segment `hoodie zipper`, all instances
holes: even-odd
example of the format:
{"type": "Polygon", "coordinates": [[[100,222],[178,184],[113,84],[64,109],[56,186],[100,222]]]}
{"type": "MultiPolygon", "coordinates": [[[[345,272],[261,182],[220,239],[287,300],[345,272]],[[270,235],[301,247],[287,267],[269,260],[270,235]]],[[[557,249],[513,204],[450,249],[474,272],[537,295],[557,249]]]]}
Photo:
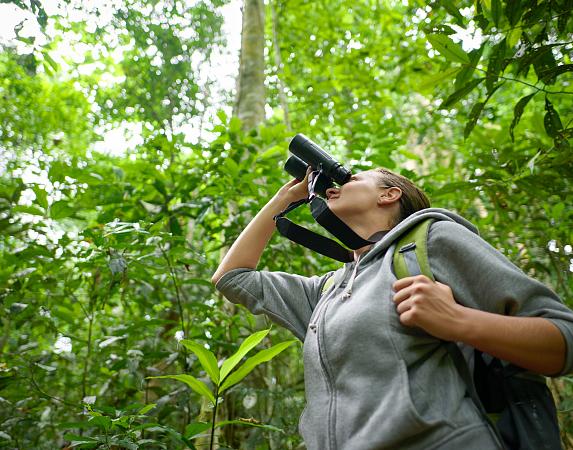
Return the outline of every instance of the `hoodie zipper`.
{"type": "MultiPolygon", "coordinates": [[[[329,449],[336,449],[335,423],[337,418],[333,417],[336,411],[336,397],[333,388],[329,369],[326,362],[327,361],[325,351],[323,344],[327,307],[332,303],[332,299],[325,298],[320,307],[316,312],[313,322],[309,324],[309,328],[317,335],[317,347],[319,355],[319,361],[326,383],[330,398],[328,410],[328,433],[329,449]],[[321,322],[321,330],[318,330],[318,322],[321,322]]],[[[360,257],[358,257],[352,272],[348,283],[342,295],[342,301],[351,297],[353,284],[357,274],[357,268],[360,261],[360,257]]],[[[335,284],[334,292],[338,288],[335,284]]],[[[342,282],[347,277],[343,276],[342,282]]]]}

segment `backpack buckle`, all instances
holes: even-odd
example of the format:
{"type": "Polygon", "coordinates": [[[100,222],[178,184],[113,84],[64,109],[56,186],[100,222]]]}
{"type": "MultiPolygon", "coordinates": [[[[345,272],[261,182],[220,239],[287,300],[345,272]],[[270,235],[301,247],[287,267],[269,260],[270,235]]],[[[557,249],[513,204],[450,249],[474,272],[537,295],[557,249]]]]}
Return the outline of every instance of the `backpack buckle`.
{"type": "Polygon", "coordinates": [[[399,249],[399,253],[404,253],[410,251],[415,250],[416,246],[416,243],[414,242],[408,243],[410,244],[405,245],[399,249]]]}

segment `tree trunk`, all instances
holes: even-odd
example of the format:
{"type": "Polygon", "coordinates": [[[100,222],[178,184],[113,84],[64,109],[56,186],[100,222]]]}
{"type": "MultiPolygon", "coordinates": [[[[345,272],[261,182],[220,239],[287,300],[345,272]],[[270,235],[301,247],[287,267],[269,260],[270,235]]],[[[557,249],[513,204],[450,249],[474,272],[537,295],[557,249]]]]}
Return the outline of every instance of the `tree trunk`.
{"type": "Polygon", "coordinates": [[[247,131],[257,127],[265,119],[265,104],[266,100],[264,82],[265,78],[264,71],[264,50],[265,42],[264,37],[265,17],[263,0],[244,0],[240,60],[239,72],[237,82],[237,95],[234,113],[242,122],[243,129],[247,131]]]}

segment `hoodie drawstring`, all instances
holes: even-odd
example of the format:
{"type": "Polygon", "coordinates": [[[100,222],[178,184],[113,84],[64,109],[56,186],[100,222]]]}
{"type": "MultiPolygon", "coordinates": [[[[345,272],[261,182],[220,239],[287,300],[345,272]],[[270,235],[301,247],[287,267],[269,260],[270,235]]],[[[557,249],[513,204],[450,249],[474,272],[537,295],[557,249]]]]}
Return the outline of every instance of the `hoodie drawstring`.
{"type": "Polygon", "coordinates": [[[342,300],[346,300],[350,298],[352,294],[353,285],[357,274],[357,270],[360,259],[360,255],[357,260],[354,268],[348,283],[343,293],[342,294],[342,300]]]}

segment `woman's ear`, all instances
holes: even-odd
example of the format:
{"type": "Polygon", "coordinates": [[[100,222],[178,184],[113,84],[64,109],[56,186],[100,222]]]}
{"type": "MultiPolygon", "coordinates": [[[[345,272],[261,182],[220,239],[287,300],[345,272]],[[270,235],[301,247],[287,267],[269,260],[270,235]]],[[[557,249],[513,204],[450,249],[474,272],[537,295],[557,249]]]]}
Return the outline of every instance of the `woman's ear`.
{"type": "Polygon", "coordinates": [[[397,187],[389,187],[379,194],[378,201],[378,206],[388,205],[392,204],[400,200],[402,194],[402,190],[397,187]]]}

